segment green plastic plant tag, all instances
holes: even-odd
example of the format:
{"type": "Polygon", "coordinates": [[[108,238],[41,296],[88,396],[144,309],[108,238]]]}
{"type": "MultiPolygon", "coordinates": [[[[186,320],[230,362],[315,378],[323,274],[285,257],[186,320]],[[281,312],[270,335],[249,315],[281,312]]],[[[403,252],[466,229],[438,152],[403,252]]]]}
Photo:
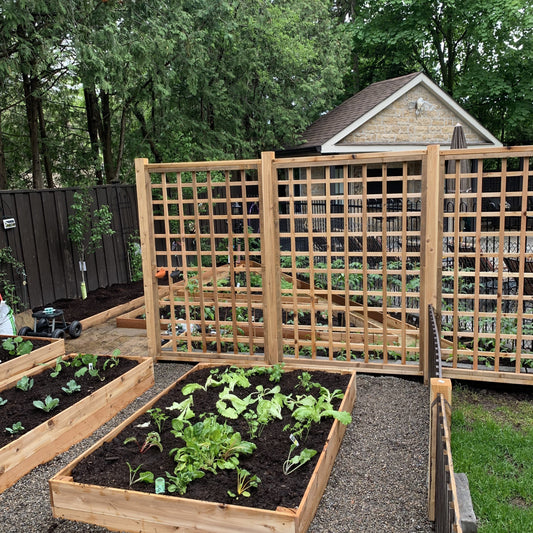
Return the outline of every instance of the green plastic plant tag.
{"type": "Polygon", "coordinates": [[[163,477],[159,477],[155,479],[155,493],[158,494],[164,494],[165,492],[165,480],[163,477]]]}

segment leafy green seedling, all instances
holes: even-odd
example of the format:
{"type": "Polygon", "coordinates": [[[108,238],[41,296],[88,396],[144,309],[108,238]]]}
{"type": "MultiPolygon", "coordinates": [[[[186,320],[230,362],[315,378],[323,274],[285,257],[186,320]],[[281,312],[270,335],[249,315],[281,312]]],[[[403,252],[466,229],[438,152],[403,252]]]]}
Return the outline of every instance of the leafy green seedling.
{"type": "Polygon", "coordinates": [[[10,427],[6,427],[5,430],[13,436],[20,432],[24,431],[25,428],[23,427],[21,422],[20,421],[15,423],[10,427]]]}
{"type": "Polygon", "coordinates": [[[43,401],[37,400],[33,401],[33,405],[37,408],[42,410],[46,412],[49,412],[55,408],[59,403],[59,399],[57,398],[52,398],[49,394],[45,399],[43,403],[43,401]]]}
{"type": "Polygon", "coordinates": [[[5,404],[9,401],[6,399],[2,399],[4,398],[0,397],[0,406],[6,405],[5,404]]]}
{"type": "Polygon", "coordinates": [[[63,386],[62,389],[66,394],[72,394],[75,392],[80,392],[82,387],[78,384],[77,384],[75,380],[69,380],[64,388],[63,386]]]}
{"type": "Polygon", "coordinates": [[[28,377],[29,376],[24,376],[17,382],[16,387],[17,388],[23,391],[28,391],[33,387],[34,381],[33,379],[28,377]]]}
{"type": "Polygon", "coordinates": [[[54,371],[49,375],[53,378],[57,377],[60,373],[64,366],[65,368],[71,365],[68,361],[64,361],[60,355],[56,360],[56,365],[54,371]]]}
{"type": "Polygon", "coordinates": [[[14,337],[10,337],[5,339],[2,344],[2,348],[8,352],[12,356],[19,356],[27,354],[31,352],[33,348],[33,343],[29,340],[25,340],[19,336],[14,337]]]}
{"type": "Polygon", "coordinates": [[[112,352],[112,356],[106,359],[104,363],[103,368],[104,371],[115,367],[118,366],[120,360],[119,360],[118,356],[120,353],[120,349],[116,349],[112,352]]]}
{"type": "Polygon", "coordinates": [[[161,443],[161,439],[160,435],[156,432],[149,432],[146,437],[144,443],[140,447],[136,437],[132,436],[125,439],[123,444],[127,444],[130,442],[135,442],[139,447],[139,451],[141,454],[145,452],[152,447],[157,447],[162,453],[163,447],[161,443]]]}
{"type": "Polygon", "coordinates": [[[155,408],[147,411],[147,412],[152,418],[157,427],[159,432],[161,432],[165,421],[169,419],[169,415],[168,417],[160,408],[155,408]]]}
{"type": "Polygon", "coordinates": [[[251,475],[246,469],[242,469],[238,467],[236,468],[237,474],[237,492],[236,494],[229,490],[227,492],[230,497],[238,499],[239,496],[250,497],[250,489],[258,486],[261,481],[257,475],[251,475]]]}
{"type": "Polygon", "coordinates": [[[126,463],[129,469],[129,487],[138,482],[154,483],[154,476],[152,472],[148,471],[144,471],[139,473],[137,478],[135,477],[137,473],[142,466],[142,464],[135,468],[132,467],[128,461],[126,463]]]}
{"type": "Polygon", "coordinates": [[[299,468],[308,462],[318,451],[306,448],[301,451],[300,454],[291,457],[292,453],[297,446],[297,444],[293,443],[290,448],[288,456],[286,460],[283,465],[283,473],[287,475],[292,473],[299,468]]]}

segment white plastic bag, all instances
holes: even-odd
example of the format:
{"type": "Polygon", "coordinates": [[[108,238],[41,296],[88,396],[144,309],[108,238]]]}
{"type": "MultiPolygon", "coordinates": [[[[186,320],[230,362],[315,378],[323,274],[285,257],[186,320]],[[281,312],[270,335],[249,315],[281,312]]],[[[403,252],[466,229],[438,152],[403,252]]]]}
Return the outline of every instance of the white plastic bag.
{"type": "Polygon", "coordinates": [[[16,335],[16,326],[15,321],[14,314],[11,308],[5,303],[0,294],[0,335],[16,335]]]}

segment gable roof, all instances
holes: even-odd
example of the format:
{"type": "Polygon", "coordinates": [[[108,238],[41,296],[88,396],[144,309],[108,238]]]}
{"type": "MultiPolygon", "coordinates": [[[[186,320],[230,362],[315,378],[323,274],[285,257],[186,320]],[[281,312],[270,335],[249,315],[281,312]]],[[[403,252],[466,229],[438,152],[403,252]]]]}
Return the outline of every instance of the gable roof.
{"type": "MultiPolygon", "coordinates": [[[[501,146],[500,142],[487,130],[423,73],[416,72],[403,76],[374,83],[354,95],[310,125],[301,135],[302,143],[288,150],[294,152],[312,152],[335,153],[379,151],[413,149],[412,145],[384,143],[374,144],[340,143],[346,136],[364,124],[415,87],[421,84],[434,95],[437,99],[454,113],[464,124],[468,126],[487,142],[483,145],[501,146]]],[[[435,142],[429,138],[427,144],[435,142]]]]}

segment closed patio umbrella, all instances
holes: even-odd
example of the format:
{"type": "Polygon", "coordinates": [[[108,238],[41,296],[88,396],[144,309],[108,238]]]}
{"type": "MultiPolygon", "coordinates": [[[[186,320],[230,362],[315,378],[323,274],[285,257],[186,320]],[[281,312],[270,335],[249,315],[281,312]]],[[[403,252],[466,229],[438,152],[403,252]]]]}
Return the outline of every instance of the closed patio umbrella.
{"type": "MultiPolygon", "coordinates": [[[[454,128],[451,140],[450,149],[467,149],[467,144],[465,134],[462,126],[459,122],[454,128]]],[[[460,160],[460,173],[466,173],[470,172],[471,168],[470,161],[468,160],[460,160]]],[[[448,168],[448,173],[456,173],[456,160],[450,160],[448,168]]]]}

